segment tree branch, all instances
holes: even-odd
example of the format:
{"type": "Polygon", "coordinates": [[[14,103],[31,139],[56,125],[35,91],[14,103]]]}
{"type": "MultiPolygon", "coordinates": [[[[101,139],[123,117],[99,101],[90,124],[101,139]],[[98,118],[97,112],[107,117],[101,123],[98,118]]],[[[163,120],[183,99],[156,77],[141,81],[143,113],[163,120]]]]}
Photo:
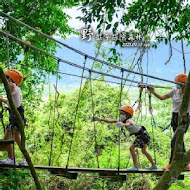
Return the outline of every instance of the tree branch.
{"type": "Polygon", "coordinates": [[[184,169],[186,165],[190,162],[190,156],[190,149],[188,152],[184,153],[183,150],[183,143],[184,143],[183,139],[186,128],[187,118],[187,109],[189,104],[190,96],[189,97],[190,91],[190,71],[189,73],[188,80],[187,82],[184,90],[184,94],[180,110],[178,122],[178,126],[176,132],[176,138],[174,154],[172,162],[170,167],[168,171],[165,171],[161,178],[155,187],[154,190],[160,190],[160,189],[164,190],[169,188],[174,181],[178,178],[180,174],[184,169]]]}
{"type": "Polygon", "coordinates": [[[13,102],[11,93],[9,85],[2,68],[0,66],[0,78],[1,78],[5,88],[7,96],[10,106],[11,110],[15,115],[17,118],[19,131],[21,135],[21,151],[26,159],[28,163],[30,170],[36,185],[36,187],[38,190],[42,190],[41,186],[39,181],[34,167],[28,152],[25,147],[25,139],[26,141],[24,130],[24,125],[21,117],[13,102]]]}

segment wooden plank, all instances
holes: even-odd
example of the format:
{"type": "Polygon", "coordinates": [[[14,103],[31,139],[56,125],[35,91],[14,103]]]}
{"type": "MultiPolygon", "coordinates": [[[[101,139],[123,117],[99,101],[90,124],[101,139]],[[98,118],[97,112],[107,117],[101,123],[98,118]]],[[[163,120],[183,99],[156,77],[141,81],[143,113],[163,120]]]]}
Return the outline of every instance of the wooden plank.
{"type": "Polygon", "coordinates": [[[126,175],[118,175],[118,173],[108,172],[99,172],[99,176],[102,178],[110,178],[114,180],[126,181],[127,179],[126,175]]]}
{"type": "Polygon", "coordinates": [[[51,173],[52,174],[58,176],[65,177],[69,179],[77,179],[78,173],[74,172],[72,172],[60,173],[60,172],[56,170],[52,170],[51,173]]]}
{"type": "Polygon", "coordinates": [[[15,142],[12,140],[7,140],[1,139],[0,141],[0,145],[6,145],[13,144],[15,142]]]}
{"type": "MultiPolygon", "coordinates": [[[[80,173],[78,172],[91,173],[112,173],[110,174],[116,173],[116,174],[118,173],[118,169],[114,169],[100,168],[83,168],[73,167],[69,167],[68,166],[67,171],[65,167],[61,167],[45,166],[41,166],[35,165],[35,169],[43,170],[47,170],[51,172],[53,172],[57,171],[57,174],[64,174],[66,172],[73,172],[80,173]]],[[[135,170],[121,169],[120,168],[119,173],[155,173],[160,174],[164,173],[165,170],[161,169],[149,170],[145,169],[135,170]]],[[[14,168],[14,165],[10,165],[0,164],[0,168],[14,168]]],[[[28,168],[28,166],[24,166],[16,165],[16,168],[28,168]]],[[[186,169],[182,172],[190,172],[190,170],[186,170],[186,169]]]]}

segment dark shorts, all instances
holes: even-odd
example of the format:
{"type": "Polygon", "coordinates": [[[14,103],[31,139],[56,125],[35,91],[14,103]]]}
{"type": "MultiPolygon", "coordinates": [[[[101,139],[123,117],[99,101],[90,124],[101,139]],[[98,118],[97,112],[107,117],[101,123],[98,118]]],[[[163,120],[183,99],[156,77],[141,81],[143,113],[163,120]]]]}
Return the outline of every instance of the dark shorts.
{"type": "MultiPolygon", "coordinates": [[[[17,118],[8,107],[9,115],[9,123],[7,127],[6,126],[6,130],[13,130],[11,129],[19,131],[17,118]]],[[[26,124],[26,119],[24,113],[24,108],[21,106],[18,108],[17,109],[20,114],[24,125],[26,124]]]]}
{"type": "MultiPolygon", "coordinates": [[[[178,115],[180,114],[176,113],[173,112],[172,114],[171,125],[173,129],[173,132],[175,132],[177,128],[178,124],[178,115]]],[[[189,115],[189,113],[187,113],[187,122],[183,124],[186,125],[185,133],[186,133],[189,127],[190,120],[189,115]]]]}
{"type": "Polygon", "coordinates": [[[145,144],[146,145],[149,145],[150,141],[150,137],[147,131],[146,130],[146,129],[143,125],[141,129],[138,133],[133,134],[137,137],[136,138],[135,141],[133,143],[136,147],[141,148],[143,148],[145,144]]]}

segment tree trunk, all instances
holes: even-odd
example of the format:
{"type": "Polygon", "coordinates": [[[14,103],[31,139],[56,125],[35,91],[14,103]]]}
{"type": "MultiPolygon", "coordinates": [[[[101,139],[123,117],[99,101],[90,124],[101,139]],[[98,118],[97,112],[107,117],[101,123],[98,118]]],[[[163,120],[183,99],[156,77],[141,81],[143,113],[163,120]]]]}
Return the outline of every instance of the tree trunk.
{"type": "Polygon", "coordinates": [[[28,163],[30,170],[36,185],[36,187],[38,190],[42,190],[41,186],[39,181],[34,167],[28,152],[27,151],[25,147],[25,139],[24,127],[22,119],[20,115],[13,102],[11,92],[9,85],[2,68],[0,66],[0,78],[1,78],[5,88],[7,96],[10,106],[12,112],[16,115],[18,122],[18,126],[21,136],[21,151],[26,159],[28,163]]]}
{"type": "Polygon", "coordinates": [[[184,135],[186,126],[185,124],[187,120],[187,115],[186,115],[190,97],[190,74],[189,72],[188,80],[185,87],[184,94],[180,110],[178,122],[178,126],[176,132],[176,138],[174,154],[171,165],[168,171],[165,171],[161,178],[157,184],[154,188],[154,190],[161,190],[159,189],[165,190],[169,188],[174,181],[178,178],[180,174],[184,169],[186,165],[190,163],[190,150],[189,150],[185,153],[184,154],[183,149],[184,135]]]}

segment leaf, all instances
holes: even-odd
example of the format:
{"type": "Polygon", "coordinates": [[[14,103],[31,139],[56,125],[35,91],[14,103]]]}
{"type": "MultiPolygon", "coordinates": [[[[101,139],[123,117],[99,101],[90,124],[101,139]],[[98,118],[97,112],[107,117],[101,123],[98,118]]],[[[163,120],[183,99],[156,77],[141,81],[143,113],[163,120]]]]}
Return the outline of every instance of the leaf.
{"type": "Polygon", "coordinates": [[[111,24],[109,24],[106,26],[106,30],[109,30],[111,28],[111,24]]]}
{"type": "Polygon", "coordinates": [[[109,13],[108,18],[109,22],[113,21],[112,20],[112,15],[110,14],[109,13]]]}
{"type": "Polygon", "coordinates": [[[119,23],[117,21],[114,25],[115,28],[117,28],[119,23]]]}
{"type": "Polygon", "coordinates": [[[117,0],[117,5],[119,6],[121,4],[121,0],[117,0]]]}

